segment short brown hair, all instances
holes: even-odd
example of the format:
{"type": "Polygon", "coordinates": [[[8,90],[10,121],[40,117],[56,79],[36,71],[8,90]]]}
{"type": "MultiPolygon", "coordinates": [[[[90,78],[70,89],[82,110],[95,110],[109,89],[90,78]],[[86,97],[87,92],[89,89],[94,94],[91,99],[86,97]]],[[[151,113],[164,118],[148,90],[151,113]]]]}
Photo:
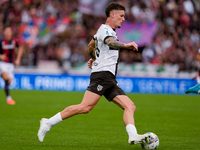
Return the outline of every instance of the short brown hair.
{"type": "Polygon", "coordinates": [[[124,10],[125,12],[125,7],[122,5],[118,3],[114,2],[113,2],[109,4],[108,4],[106,8],[105,9],[106,16],[109,17],[111,11],[114,10],[124,10]]]}
{"type": "Polygon", "coordinates": [[[9,25],[4,25],[3,30],[5,31],[6,28],[11,28],[11,26],[9,25]]]}

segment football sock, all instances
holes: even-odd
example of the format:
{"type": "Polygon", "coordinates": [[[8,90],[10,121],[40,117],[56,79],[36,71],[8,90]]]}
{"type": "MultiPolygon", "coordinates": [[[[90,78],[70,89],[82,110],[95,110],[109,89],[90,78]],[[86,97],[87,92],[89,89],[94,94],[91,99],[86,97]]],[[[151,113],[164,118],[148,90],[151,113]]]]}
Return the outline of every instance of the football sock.
{"type": "Polygon", "coordinates": [[[11,100],[11,96],[7,96],[7,102],[10,98],[11,100]]]}
{"type": "Polygon", "coordinates": [[[11,98],[9,94],[9,80],[5,80],[5,85],[4,89],[7,99],[7,100],[11,98]]]}
{"type": "Polygon", "coordinates": [[[60,112],[58,113],[49,119],[48,122],[51,126],[53,126],[61,122],[62,120],[60,112]]]}
{"type": "Polygon", "coordinates": [[[197,79],[197,83],[200,83],[200,76],[198,76],[197,79]]]}
{"type": "Polygon", "coordinates": [[[129,124],[126,126],[126,130],[129,136],[129,137],[133,137],[138,135],[137,132],[136,128],[133,124],[129,124]]]}

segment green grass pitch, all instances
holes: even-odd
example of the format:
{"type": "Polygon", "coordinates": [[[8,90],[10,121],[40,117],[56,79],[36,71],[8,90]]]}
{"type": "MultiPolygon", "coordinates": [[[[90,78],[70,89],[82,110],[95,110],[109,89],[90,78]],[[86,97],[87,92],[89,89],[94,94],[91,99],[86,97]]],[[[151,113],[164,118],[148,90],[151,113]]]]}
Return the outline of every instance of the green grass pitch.
{"type": "MultiPolygon", "coordinates": [[[[21,91],[15,90],[11,91],[12,97],[17,101],[15,106],[6,105],[4,91],[0,89],[0,150],[84,150],[141,150],[140,145],[128,145],[128,136],[126,132],[125,127],[122,121],[123,110],[111,102],[109,103],[103,96],[94,109],[88,114],[84,114],[76,116],[64,121],[52,128],[47,134],[42,144],[37,140],[37,133],[39,126],[39,120],[43,117],[49,118],[58,112],[63,110],[67,106],[80,103],[84,93],[66,92],[34,91],[21,91]]],[[[193,95],[165,95],[143,94],[127,94],[132,99],[136,106],[135,119],[137,129],[140,134],[147,132],[153,132],[158,135],[160,142],[159,150],[196,150],[200,149],[200,97],[193,95]]]]}

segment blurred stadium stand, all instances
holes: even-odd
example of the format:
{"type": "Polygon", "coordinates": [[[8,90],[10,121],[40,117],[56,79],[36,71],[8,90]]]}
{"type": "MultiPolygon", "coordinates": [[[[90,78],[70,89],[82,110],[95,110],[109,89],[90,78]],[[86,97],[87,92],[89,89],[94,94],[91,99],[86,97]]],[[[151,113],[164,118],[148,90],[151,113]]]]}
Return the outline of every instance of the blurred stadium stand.
{"type": "MultiPolygon", "coordinates": [[[[113,0],[27,0],[0,0],[0,39],[3,38],[3,25],[11,25],[14,32],[14,36],[18,38],[19,42],[24,45],[24,53],[20,67],[16,68],[16,72],[39,72],[60,73],[65,72],[73,74],[89,74],[91,70],[87,68],[87,61],[89,57],[87,50],[87,45],[100,25],[105,22],[104,8],[110,2],[115,1],[113,0]]],[[[128,76],[146,76],[177,77],[190,78],[195,75],[199,62],[195,60],[197,52],[200,47],[200,3],[198,0],[114,0],[122,4],[126,7],[126,21],[124,25],[131,25],[129,32],[124,28],[118,30],[121,40],[125,41],[134,40],[139,42],[139,52],[134,52],[130,50],[122,50],[120,58],[121,62],[119,65],[119,75],[128,76]]]]}

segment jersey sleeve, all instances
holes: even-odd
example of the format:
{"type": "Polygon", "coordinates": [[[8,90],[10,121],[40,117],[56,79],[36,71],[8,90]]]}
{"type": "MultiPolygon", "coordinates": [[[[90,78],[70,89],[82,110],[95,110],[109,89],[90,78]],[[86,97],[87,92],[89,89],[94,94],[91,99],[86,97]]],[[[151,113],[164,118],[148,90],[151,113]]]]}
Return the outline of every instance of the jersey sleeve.
{"type": "Polygon", "coordinates": [[[19,46],[19,43],[17,39],[13,39],[15,40],[15,45],[18,49],[19,46]]]}
{"type": "Polygon", "coordinates": [[[110,29],[106,27],[102,27],[104,28],[101,28],[99,35],[99,39],[100,39],[105,43],[106,38],[114,36],[112,34],[113,31],[110,29]]]}

